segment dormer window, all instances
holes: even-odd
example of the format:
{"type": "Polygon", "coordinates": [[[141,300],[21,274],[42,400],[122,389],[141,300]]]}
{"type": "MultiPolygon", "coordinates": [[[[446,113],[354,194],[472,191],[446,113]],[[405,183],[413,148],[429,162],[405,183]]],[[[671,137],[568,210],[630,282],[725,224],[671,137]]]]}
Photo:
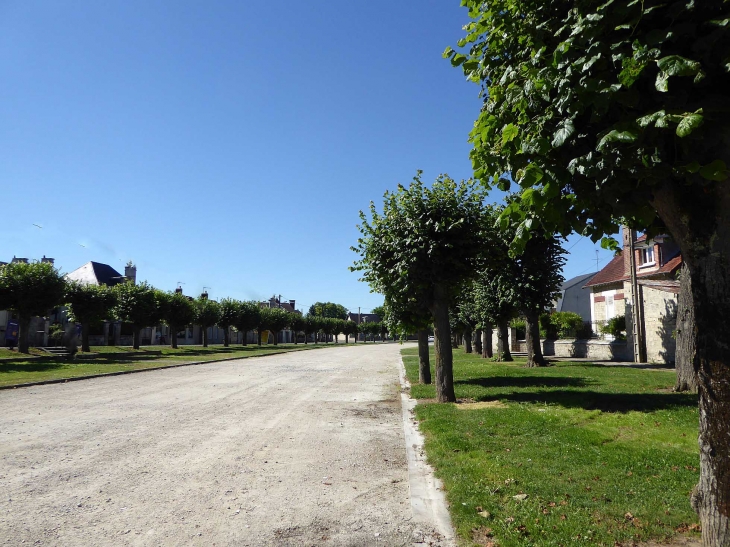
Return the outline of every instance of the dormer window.
{"type": "Polygon", "coordinates": [[[654,247],[650,246],[642,250],[642,265],[651,265],[655,264],[654,247]]]}

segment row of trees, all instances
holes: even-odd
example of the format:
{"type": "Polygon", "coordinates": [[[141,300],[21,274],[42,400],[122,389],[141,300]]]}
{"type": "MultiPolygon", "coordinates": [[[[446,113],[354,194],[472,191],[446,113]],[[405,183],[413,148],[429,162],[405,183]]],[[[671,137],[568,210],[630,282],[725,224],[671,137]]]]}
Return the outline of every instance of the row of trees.
{"type": "Polygon", "coordinates": [[[525,318],[527,325],[528,366],[545,366],[539,340],[539,315],[555,297],[563,280],[560,272],[564,263],[564,253],[558,236],[537,228],[519,254],[510,245],[520,227],[503,213],[507,207],[485,204],[486,192],[473,181],[456,182],[442,174],[429,189],[421,182],[420,171],[408,187],[400,186],[396,192],[387,192],[381,214],[371,202],[370,218],[361,212],[361,237],[354,249],[360,256],[353,267],[374,290],[385,295],[385,319],[392,332],[419,332],[420,380],[430,384],[427,329],[432,323],[435,337],[436,375],[436,391],[439,402],[455,401],[451,336],[453,331],[471,332],[476,329],[489,339],[480,344],[485,355],[491,350],[491,330],[497,326],[499,355],[509,360],[508,322],[519,314],[525,318]]]}
{"type": "Polygon", "coordinates": [[[82,351],[89,351],[89,332],[91,326],[107,320],[121,321],[132,325],[134,349],[139,349],[141,329],[165,323],[170,327],[172,348],[177,348],[177,332],[189,325],[198,325],[203,329],[203,346],[208,347],[208,327],[218,326],[224,331],[224,346],[229,347],[231,328],[244,333],[243,344],[247,343],[245,333],[256,331],[261,346],[263,332],[272,331],[276,345],[280,331],[290,329],[297,333],[305,333],[305,344],[308,336],[322,332],[325,341],[331,336],[345,335],[348,343],[350,336],[362,333],[373,338],[377,335],[385,336],[385,325],[380,323],[364,323],[359,326],[351,321],[315,313],[304,316],[278,308],[260,307],[258,302],[225,298],[218,302],[208,299],[205,294],[194,300],[178,292],[163,292],[144,282],[137,284],[129,282],[110,287],[69,282],[49,263],[11,263],[0,268],[0,309],[8,309],[17,313],[19,322],[19,352],[28,353],[28,336],[32,317],[47,315],[49,309],[64,305],[68,306],[70,320],[82,324],[82,351]]]}

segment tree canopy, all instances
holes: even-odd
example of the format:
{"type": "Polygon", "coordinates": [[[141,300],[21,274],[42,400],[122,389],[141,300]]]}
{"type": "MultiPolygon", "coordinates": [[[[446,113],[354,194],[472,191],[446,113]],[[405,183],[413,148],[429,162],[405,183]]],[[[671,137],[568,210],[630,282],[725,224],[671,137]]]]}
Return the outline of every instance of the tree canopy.
{"type": "Polygon", "coordinates": [[[340,319],[347,319],[347,310],[343,305],[330,302],[316,302],[310,306],[308,313],[310,315],[321,317],[340,319]]]}
{"type": "Polygon", "coordinates": [[[358,227],[362,235],[353,250],[361,256],[351,269],[362,272],[362,280],[367,281],[372,290],[382,293],[388,302],[400,307],[428,308],[434,320],[437,388],[437,395],[440,401],[454,401],[451,346],[448,308],[462,281],[471,277],[483,262],[484,224],[484,193],[469,180],[457,183],[446,175],[439,176],[430,188],[422,183],[419,171],[408,188],[399,184],[398,191],[385,193],[382,214],[371,201],[369,218],[361,211],[361,223],[358,227]]]}
{"type": "Polygon", "coordinates": [[[89,329],[90,325],[99,323],[110,318],[113,309],[117,301],[116,292],[105,285],[81,284],[77,282],[67,283],[65,300],[69,308],[71,319],[82,324],[82,351],[90,351],[89,338],[89,329]]]}

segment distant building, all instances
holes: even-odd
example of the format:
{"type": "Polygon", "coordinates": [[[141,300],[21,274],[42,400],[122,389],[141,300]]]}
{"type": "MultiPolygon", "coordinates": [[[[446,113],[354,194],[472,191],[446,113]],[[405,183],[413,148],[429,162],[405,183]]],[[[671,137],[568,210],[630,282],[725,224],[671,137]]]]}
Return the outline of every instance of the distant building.
{"type": "Polygon", "coordinates": [[[121,274],[111,266],[98,262],[90,261],[65,276],[70,281],[74,281],[86,285],[105,285],[110,287],[129,280],[136,284],[136,267],[132,265],[125,267],[125,275],[121,274]]]}
{"type": "Polygon", "coordinates": [[[596,275],[596,271],[591,273],[577,276],[563,283],[560,289],[560,295],[555,302],[554,307],[557,312],[571,312],[579,314],[585,322],[591,322],[591,289],[584,286],[587,283],[596,275]]]}
{"type": "Polygon", "coordinates": [[[347,318],[347,319],[356,323],[356,324],[365,323],[381,322],[382,319],[379,315],[371,313],[357,313],[349,312],[347,318]]]}

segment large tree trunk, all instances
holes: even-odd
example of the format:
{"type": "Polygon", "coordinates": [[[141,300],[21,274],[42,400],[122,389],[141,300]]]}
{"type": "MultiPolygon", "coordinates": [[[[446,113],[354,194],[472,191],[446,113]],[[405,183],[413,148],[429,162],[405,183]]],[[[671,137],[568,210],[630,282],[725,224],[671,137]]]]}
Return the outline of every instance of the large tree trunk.
{"type": "Polygon", "coordinates": [[[247,337],[248,331],[243,331],[242,334],[242,346],[247,346],[247,337]]]}
{"type": "Polygon", "coordinates": [[[434,324],[434,343],[436,363],[436,394],[439,402],[456,402],[453,380],[453,355],[451,345],[451,337],[447,294],[442,288],[437,286],[434,291],[434,301],[431,308],[434,324]]]}
{"type": "Polygon", "coordinates": [[[90,352],[89,337],[89,333],[90,327],[88,322],[84,322],[82,325],[82,351],[86,352],[90,352]]]}
{"type": "Polygon", "coordinates": [[[298,334],[296,331],[292,331],[293,341],[294,339],[294,344],[297,345],[298,343],[298,334]]]}
{"type": "Polygon", "coordinates": [[[469,354],[473,352],[472,341],[472,336],[473,334],[471,330],[467,330],[464,334],[464,339],[465,353],[469,354]]]}
{"type": "Polygon", "coordinates": [[[31,318],[27,317],[19,316],[18,323],[18,352],[28,354],[29,352],[29,334],[31,318]]]}
{"type": "Polygon", "coordinates": [[[493,350],[492,346],[493,342],[493,326],[488,323],[482,331],[482,358],[493,358],[493,350]]]}
{"type": "Polygon", "coordinates": [[[498,322],[498,340],[497,344],[498,356],[499,361],[513,361],[510,350],[509,335],[509,324],[507,319],[503,319],[498,322]]]}
{"type": "Polygon", "coordinates": [[[138,350],[140,349],[141,328],[135,325],[133,325],[133,349],[138,350]]]}
{"type": "Polygon", "coordinates": [[[425,328],[418,331],[418,343],[419,365],[419,383],[424,384],[431,384],[432,380],[431,376],[429,351],[428,332],[425,328]]]}
{"type": "Polygon", "coordinates": [[[202,331],[203,339],[203,347],[208,347],[208,331],[207,327],[203,327],[203,333],[202,331]]]}
{"type": "Polygon", "coordinates": [[[526,367],[540,367],[547,366],[547,362],[543,356],[542,351],[539,333],[539,311],[532,310],[525,313],[526,325],[526,332],[527,360],[526,367]]]}
{"type": "Polygon", "coordinates": [[[230,343],[230,327],[226,327],[222,330],[224,330],[224,347],[229,347],[230,343]]]}
{"type": "Polygon", "coordinates": [[[459,335],[456,333],[452,333],[451,338],[452,349],[458,349],[459,345],[459,335]]]}
{"type": "Polygon", "coordinates": [[[274,337],[274,345],[277,346],[278,344],[278,336],[279,332],[277,331],[272,334],[274,334],[273,339],[274,337]]]}
{"type": "Polygon", "coordinates": [[[727,340],[730,328],[730,188],[726,181],[708,185],[704,193],[696,187],[670,181],[654,190],[654,206],[681,249],[684,263],[690,273],[694,314],[697,334],[695,363],[699,397],[699,424],[700,480],[692,497],[692,506],[698,513],[702,528],[702,544],[706,547],[730,547],[730,436],[730,345],[727,340]]]}
{"type": "Polygon", "coordinates": [[[678,300],[678,308],[676,322],[676,346],[675,365],[677,377],[674,390],[679,392],[686,391],[697,392],[696,365],[695,361],[696,355],[696,326],[691,292],[692,288],[690,275],[685,263],[681,270],[680,289],[678,300]]]}
{"type": "Polygon", "coordinates": [[[482,355],[483,350],[482,337],[482,330],[483,329],[479,328],[475,330],[474,337],[474,350],[476,354],[482,355]]]}
{"type": "Polygon", "coordinates": [[[176,327],[171,325],[170,327],[171,341],[171,348],[174,349],[178,349],[177,331],[176,327]]]}
{"type": "Polygon", "coordinates": [[[258,346],[261,346],[262,344],[262,333],[261,329],[257,329],[257,336],[258,346]]]}

